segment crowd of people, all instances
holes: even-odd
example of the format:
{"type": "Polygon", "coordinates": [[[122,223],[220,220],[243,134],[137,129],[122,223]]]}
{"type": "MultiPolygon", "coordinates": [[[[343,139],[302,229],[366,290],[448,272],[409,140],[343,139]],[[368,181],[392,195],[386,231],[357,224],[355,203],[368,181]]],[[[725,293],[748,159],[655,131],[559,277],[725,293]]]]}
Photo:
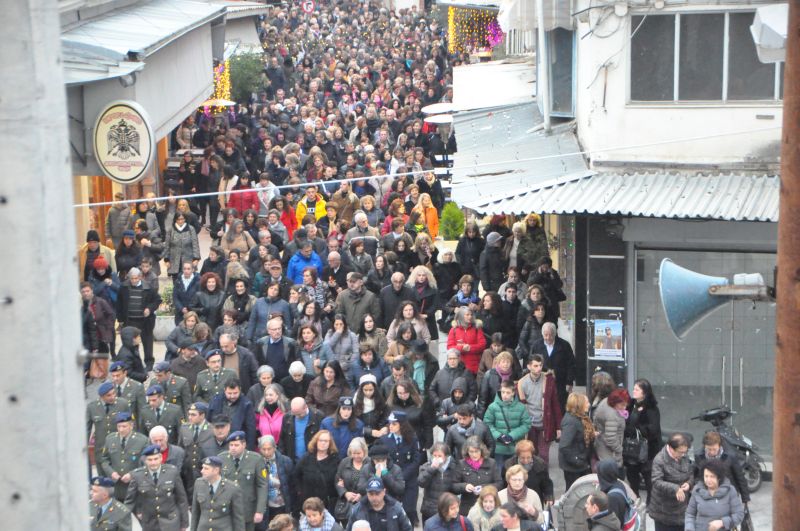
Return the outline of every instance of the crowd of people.
{"type": "Polygon", "coordinates": [[[741,523],[747,493],[738,461],[709,433],[695,467],[688,462],[688,441],[677,433],[662,448],[659,411],[650,383],[638,379],[630,395],[603,372],[594,375],[590,397],[573,391],[576,368],[572,348],[557,332],[563,283],[551,260],[541,217],[534,213],[515,220],[496,215],[483,227],[468,222],[454,252],[442,247],[438,223],[446,197],[434,170],[437,156],[454,149],[454,137],[423,124],[421,106],[452,100],[452,69],[466,58],[447,54],[444,30],[416,9],[400,13],[346,0],[320,6],[319,13],[306,18],[297,7],[271,7],[259,30],[264,46],[264,90],[220,116],[198,112],[176,129],[175,141],[185,151],[177,178],[166,182],[170,201],[147,200],[130,205],[121,194],[105,219],[106,243],[91,229],[79,252],[84,346],[92,353],[86,368],[87,430],[97,475],[92,480],[91,513],[94,529],[129,529],[131,512],[147,529],[391,530],[487,531],[539,529],[556,497],[549,471],[550,444],[556,444],[566,486],[595,469],[601,485],[585,504],[590,528],[619,530],[630,518],[631,499],[621,480],[626,477],[634,493],[646,492],[656,529],[729,529],[741,523]],[[156,362],[153,350],[156,313],[166,305],[174,312],[175,327],[165,342],[165,358],[156,362]],[[207,256],[202,256],[199,237],[206,230],[213,241],[207,256]]]}

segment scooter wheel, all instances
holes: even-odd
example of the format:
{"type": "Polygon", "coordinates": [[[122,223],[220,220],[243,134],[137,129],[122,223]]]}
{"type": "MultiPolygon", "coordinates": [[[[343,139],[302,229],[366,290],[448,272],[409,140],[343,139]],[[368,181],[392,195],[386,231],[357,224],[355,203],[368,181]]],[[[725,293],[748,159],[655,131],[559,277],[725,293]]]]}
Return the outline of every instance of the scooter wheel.
{"type": "Polygon", "coordinates": [[[749,493],[755,493],[761,486],[763,480],[761,469],[758,462],[750,456],[743,465],[743,470],[746,480],[749,493]]]}

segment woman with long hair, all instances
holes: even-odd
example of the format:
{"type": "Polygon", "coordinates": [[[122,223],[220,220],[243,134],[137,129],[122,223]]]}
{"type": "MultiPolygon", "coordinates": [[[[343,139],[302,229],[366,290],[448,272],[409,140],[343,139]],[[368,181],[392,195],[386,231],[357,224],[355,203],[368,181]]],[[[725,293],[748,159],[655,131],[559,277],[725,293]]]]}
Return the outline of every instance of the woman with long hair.
{"type": "Polygon", "coordinates": [[[354,413],[354,402],[352,397],[346,396],[341,396],[338,401],[338,405],[334,413],[324,418],[320,426],[321,429],[330,431],[332,435],[337,448],[348,448],[352,440],[363,435],[364,424],[354,413]]]}
{"type": "Polygon", "coordinates": [[[304,325],[312,325],[317,331],[319,337],[325,337],[331,326],[330,320],[322,312],[321,306],[313,299],[302,304],[302,309],[299,313],[298,318],[294,320],[294,324],[290,336],[297,340],[300,328],[304,325]]]}
{"type": "Polygon", "coordinates": [[[306,374],[316,378],[321,372],[323,367],[328,360],[331,360],[333,355],[327,345],[323,343],[322,339],[316,328],[308,323],[299,327],[297,339],[299,357],[306,369],[306,374]]]}
{"type": "Polygon", "coordinates": [[[374,266],[367,275],[366,286],[369,290],[377,295],[380,293],[381,289],[391,284],[391,276],[394,270],[389,265],[385,255],[382,254],[375,257],[374,262],[374,266]]]}
{"type": "Polygon", "coordinates": [[[491,291],[486,291],[481,299],[480,308],[476,314],[476,318],[481,320],[484,333],[490,337],[495,333],[502,333],[504,338],[509,337],[513,331],[513,323],[508,323],[504,316],[502,302],[500,297],[497,292],[491,291]]]}
{"type": "Polygon", "coordinates": [[[280,195],[273,198],[270,202],[269,206],[270,210],[278,210],[280,220],[286,228],[288,235],[286,242],[290,241],[293,236],[294,231],[298,228],[298,224],[294,210],[285,197],[280,195]]]}
{"type": "Polygon", "coordinates": [[[365,374],[360,377],[358,388],[354,397],[354,415],[358,417],[364,424],[364,437],[370,444],[388,432],[388,428],[384,424],[384,420],[386,416],[386,406],[384,398],[379,389],[377,378],[372,374],[365,374]]]}
{"type": "Polygon", "coordinates": [[[358,359],[359,353],[359,343],[358,336],[350,330],[343,314],[336,314],[333,319],[333,323],[332,327],[327,333],[324,339],[325,344],[329,347],[334,357],[338,362],[345,374],[349,372],[351,363],[358,359]]]}
{"type": "Polygon", "coordinates": [[[278,444],[280,438],[283,418],[287,410],[287,400],[283,393],[281,386],[274,383],[265,386],[263,396],[256,408],[256,427],[260,436],[271,435],[278,444]]]}
{"type": "Polygon", "coordinates": [[[337,409],[340,397],[349,395],[350,391],[340,364],[335,360],[328,360],[322,369],[321,374],[314,379],[309,386],[306,397],[306,402],[311,406],[319,410],[326,416],[334,413],[337,409]]]}
{"type": "MultiPolygon", "coordinates": [[[[412,289],[414,293],[414,299],[419,309],[419,317],[425,321],[429,333],[432,351],[438,352],[438,341],[439,335],[438,328],[435,317],[436,312],[440,307],[437,283],[431,268],[423,265],[418,265],[411,271],[406,285],[412,289]]],[[[417,237],[417,243],[421,239],[417,237]]]]}
{"type": "Polygon", "coordinates": [[[207,324],[212,331],[216,329],[222,322],[221,315],[222,309],[226,296],[220,277],[215,273],[206,273],[201,276],[200,283],[200,288],[193,298],[190,307],[198,316],[201,321],[207,324]]]}
{"type": "MultiPolygon", "coordinates": [[[[392,462],[400,467],[405,481],[405,488],[401,502],[404,510],[413,526],[417,526],[418,518],[416,506],[419,493],[418,482],[419,468],[423,458],[423,453],[416,435],[414,428],[407,418],[407,413],[399,409],[394,409],[392,398],[397,396],[393,390],[389,403],[389,407],[392,411],[386,420],[390,431],[379,440],[389,451],[389,456],[392,462]]],[[[398,383],[395,388],[401,385],[414,387],[408,382],[403,384],[398,383]]]]}
{"type": "Polygon", "coordinates": [[[335,487],[336,475],[339,462],[338,450],[331,433],[326,430],[320,430],[312,437],[307,446],[308,451],[298,462],[293,472],[294,483],[299,492],[299,499],[304,500],[311,497],[316,497],[321,499],[329,511],[333,511],[337,495],[335,487]]]}
{"type": "MultiPolygon", "coordinates": [[[[473,222],[467,222],[465,225],[464,233],[459,239],[455,252],[457,260],[462,267],[463,273],[468,274],[476,278],[479,276],[479,262],[480,256],[485,246],[485,241],[481,235],[477,225],[473,222]]],[[[477,293],[477,285],[474,288],[477,293]]]]}
{"type": "Polygon", "coordinates": [[[652,464],[661,447],[661,438],[660,411],[651,383],[646,379],[642,378],[635,381],[632,390],[630,403],[628,407],[629,415],[626,421],[625,437],[636,438],[637,432],[648,441],[648,457],[645,463],[625,462],[627,479],[633,491],[638,494],[643,481],[649,501],[651,489],[651,474],[652,464]]]}
{"type": "Polygon", "coordinates": [[[249,233],[245,231],[244,223],[238,219],[232,222],[230,229],[224,235],[221,240],[221,248],[227,253],[231,250],[235,249],[242,253],[246,254],[257,244],[249,233]]]}
{"type": "Polygon", "coordinates": [[[185,339],[190,339],[193,337],[194,329],[199,321],[198,313],[191,311],[187,311],[183,316],[182,322],[172,330],[165,341],[166,350],[165,359],[169,361],[177,357],[180,345],[185,339]]]}
{"type": "Polygon", "coordinates": [[[389,327],[386,334],[386,338],[390,342],[397,340],[400,325],[404,324],[408,324],[413,327],[415,334],[415,339],[419,338],[429,342],[431,338],[427,323],[421,315],[417,303],[410,300],[405,300],[399,305],[394,318],[389,327]]]}
{"type": "Polygon", "coordinates": [[[303,268],[302,275],[303,282],[302,286],[303,290],[311,300],[317,303],[320,307],[325,308],[329,301],[329,291],[328,287],[324,281],[318,277],[317,267],[311,266],[303,268]]]}
{"type": "Polygon", "coordinates": [[[561,425],[561,437],[559,441],[559,466],[563,471],[566,491],[581,476],[591,473],[590,462],[590,456],[595,436],[594,427],[588,415],[589,407],[589,399],[581,393],[571,393],[567,399],[566,410],[561,425]]]}
{"type": "Polygon", "coordinates": [[[379,327],[374,317],[371,313],[366,313],[362,318],[358,331],[358,339],[360,347],[369,346],[378,359],[382,359],[388,348],[388,341],[386,331],[379,327]]]}

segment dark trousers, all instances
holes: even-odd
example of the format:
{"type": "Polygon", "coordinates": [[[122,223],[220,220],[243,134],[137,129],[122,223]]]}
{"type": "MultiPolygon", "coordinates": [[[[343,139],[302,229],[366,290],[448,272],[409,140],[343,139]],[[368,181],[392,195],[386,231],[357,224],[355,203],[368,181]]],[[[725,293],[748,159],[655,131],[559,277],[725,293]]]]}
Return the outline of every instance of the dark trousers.
{"type": "Polygon", "coordinates": [[[649,502],[649,500],[651,489],[651,462],[649,462],[639,465],[626,465],[626,476],[631,489],[638,495],[641,489],[643,481],[647,496],[646,501],[649,502]]]}
{"type": "Polygon", "coordinates": [[[655,521],[655,531],[684,531],[684,525],[674,525],[666,524],[655,521]]]}
{"type": "Polygon", "coordinates": [[[565,482],[565,490],[569,490],[569,489],[576,480],[583,476],[591,473],[591,470],[587,468],[586,470],[577,472],[573,472],[563,471],[564,478],[565,482]]]}
{"type": "Polygon", "coordinates": [[[418,483],[416,476],[410,481],[406,481],[406,487],[401,500],[405,512],[411,522],[412,526],[416,526],[418,521],[417,502],[419,491],[418,483]]]}
{"type": "Polygon", "coordinates": [[[125,323],[125,326],[133,326],[139,329],[141,333],[141,341],[144,358],[144,363],[147,370],[151,370],[154,363],[153,348],[154,339],[153,335],[154,323],[151,319],[131,319],[125,323]]]}

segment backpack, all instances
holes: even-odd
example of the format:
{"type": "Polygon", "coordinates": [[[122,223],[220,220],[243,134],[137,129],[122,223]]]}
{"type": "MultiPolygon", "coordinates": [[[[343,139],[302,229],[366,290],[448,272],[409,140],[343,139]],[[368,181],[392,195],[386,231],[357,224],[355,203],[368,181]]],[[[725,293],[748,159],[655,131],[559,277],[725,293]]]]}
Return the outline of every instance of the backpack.
{"type": "Polygon", "coordinates": [[[609,490],[607,494],[609,495],[614,492],[621,494],[625,500],[627,508],[621,524],[622,524],[621,531],[640,531],[642,528],[640,515],[636,508],[624,490],[617,487],[609,490]]]}

